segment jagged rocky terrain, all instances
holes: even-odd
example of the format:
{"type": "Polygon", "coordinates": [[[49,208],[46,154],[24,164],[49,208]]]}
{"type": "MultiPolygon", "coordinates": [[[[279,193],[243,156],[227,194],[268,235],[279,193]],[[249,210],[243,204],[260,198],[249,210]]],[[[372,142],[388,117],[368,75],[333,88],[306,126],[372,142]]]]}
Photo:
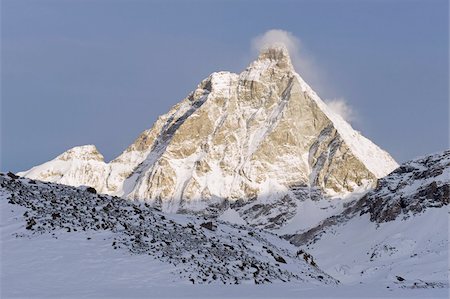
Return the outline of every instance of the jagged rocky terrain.
{"type": "Polygon", "coordinates": [[[343,212],[325,219],[316,226],[298,233],[284,236],[292,243],[312,253],[330,274],[343,281],[369,280],[374,278],[394,281],[402,287],[421,288],[448,287],[448,274],[449,270],[448,259],[448,234],[450,175],[450,150],[422,157],[403,164],[389,175],[379,180],[377,187],[360,198],[348,204],[343,212]],[[334,257],[329,256],[331,247],[335,253],[334,257]]]}
{"type": "Polygon", "coordinates": [[[306,199],[345,195],[358,189],[375,186],[377,179],[383,177],[398,166],[389,155],[363,136],[330,109],[294,70],[286,47],[268,47],[241,73],[220,72],[214,73],[200,83],[196,90],[156,121],[152,128],[143,132],[119,157],[106,164],[94,145],[72,148],[53,160],[18,174],[25,177],[75,186],[84,185],[94,187],[98,192],[147,201],[153,206],[169,212],[185,212],[218,216],[229,209],[237,213],[243,221],[259,227],[278,228],[293,217],[306,199]]]}
{"type": "Polygon", "coordinates": [[[96,194],[93,188],[78,188],[15,177],[13,174],[0,174],[0,199],[2,203],[2,218],[16,217],[22,228],[11,233],[18,238],[38,238],[43,235],[50,235],[57,239],[64,239],[67,234],[80,234],[89,240],[92,232],[104,232],[103,236],[109,243],[110,250],[123,250],[131,254],[148,256],[149,262],[154,259],[170,265],[173,276],[194,284],[218,283],[227,284],[239,284],[247,282],[258,284],[293,281],[304,282],[315,284],[338,284],[336,280],[320,270],[313,261],[296,252],[295,248],[273,234],[256,229],[213,221],[202,218],[177,215],[167,215],[151,207],[146,203],[135,202],[111,196],[96,194]],[[21,213],[15,211],[19,206],[21,213]]]}
{"type": "Polygon", "coordinates": [[[361,199],[361,204],[363,208],[362,213],[370,213],[370,219],[379,223],[395,220],[398,217],[406,218],[426,210],[428,208],[440,208],[449,204],[450,196],[450,151],[435,154],[419,158],[403,164],[388,176],[379,180],[376,188],[361,199]]]}
{"type": "Polygon", "coordinates": [[[368,213],[371,222],[380,223],[393,221],[398,218],[405,219],[425,211],[428,208],[444,208],[449,204],[450,198],[450,150],[443,152],[421,157],[403,164],[390,174],[379,180],[376,188],[370,191],[359,199],[347,204],[343,212],[332,216],[322,221],[318,226],[314,227],[307,231],[289,237],[292,243],[299,245],[307,243],[316,240],[331,227],[344,223],[355,217],[359,217],[368,213]]]}

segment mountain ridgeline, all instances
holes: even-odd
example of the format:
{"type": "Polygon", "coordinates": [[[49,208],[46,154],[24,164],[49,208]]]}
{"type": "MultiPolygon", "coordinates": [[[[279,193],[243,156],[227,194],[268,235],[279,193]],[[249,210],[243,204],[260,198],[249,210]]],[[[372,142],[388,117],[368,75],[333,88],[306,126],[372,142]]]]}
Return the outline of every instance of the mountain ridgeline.
{"type": "Polygon", "coordinates": [[[357,189],[374,187],[378,179],[393,171],[398,165],[389,154],[364,137],[330,109],[295,71],[286,48],[278,46],[266,48],[242,73],[219,72],[214,73],[200,83],[194,91],[164,115],[160,116],[151,129],[144,131],[120,156],[108,163],[104,162],[103,156],[91,145],[72,148],[55,159],[18,174],[29,178],[75,186],[86,185],[95,188],[98,192],[133,199],[143,200],[167,212],[186,212],[219,214],[230,208],[236,210],[242,218],[251,223],[269,227],[281,225],[294,215],[289,211],[305,198],[339,196],[350,193],[357,189]],[[273,215],[274,208],[280,210],[273,215]]]}

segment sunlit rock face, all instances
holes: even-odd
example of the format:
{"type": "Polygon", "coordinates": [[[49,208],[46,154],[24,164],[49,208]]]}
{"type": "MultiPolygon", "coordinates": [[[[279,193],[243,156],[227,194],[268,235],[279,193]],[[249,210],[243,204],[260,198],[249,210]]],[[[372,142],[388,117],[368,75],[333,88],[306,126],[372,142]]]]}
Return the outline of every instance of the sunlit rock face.
{"type": "MultiPolygon", "coordinates": [[[[197,88],[166,114],[159,117],[151,129],[145,131],[118,157],[109,163],[89,158],[93,169],[90,174],[85,165],[82,172],[72,169],[61,171],[59,180],[53,177],[52,181],[73,185],[81,184],[93,186],[101,192],[126,196],[131,199],[147,200],[166,211],[222,211],[232,205],[249,222],[258,223],[260,217],[273,218],[281,223],[290,217],[289,205],[295,206],[299,197],[320,194],[327,195],[346,194],[361,186],[374,186],[378,178],[383,177],[397,167],[396,162],[384,151],[352,129],[341,117],[333,113],[295,71],[286,48],[279,46],[265,49],[240,75],[227,72],[214,73],[200,83],[197,88]],[[278,214],[270,216],[272,209],[279,210],[278,214]]],[[[28,177],[46,180],[45,174],[50,166],[44,164],[31,171],[20,174],[28,177]]]]}

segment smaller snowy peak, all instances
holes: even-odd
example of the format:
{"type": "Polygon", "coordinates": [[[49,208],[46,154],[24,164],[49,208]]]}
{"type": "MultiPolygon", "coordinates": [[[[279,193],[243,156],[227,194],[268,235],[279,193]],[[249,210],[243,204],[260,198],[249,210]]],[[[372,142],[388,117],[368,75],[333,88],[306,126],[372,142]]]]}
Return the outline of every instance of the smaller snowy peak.
{"type": "Polygon", "coordinates": [[[56,158],[58,160],[68,161],[71,160],[78,160],[91,161],[91,160],[104,162],[104,158],[102,154],[98,151],[95,145],[83,145],[85,146],[80,146],[74,147],[68,150],[56,158]]]}
{"type": "Polygon", "coordinates": [[[51,182],[57,182],[63,184],[75,186],[86,185],[94,188],[98,191],[104,193],[109,191],[105,183],[105,179],[110,174],[109,165],[104,162],[104,158],[94,145],[86,145],[72,148],[58,156],[54,159],[25,171],[16,173],[17,175],[29,178],[51,182]]]}

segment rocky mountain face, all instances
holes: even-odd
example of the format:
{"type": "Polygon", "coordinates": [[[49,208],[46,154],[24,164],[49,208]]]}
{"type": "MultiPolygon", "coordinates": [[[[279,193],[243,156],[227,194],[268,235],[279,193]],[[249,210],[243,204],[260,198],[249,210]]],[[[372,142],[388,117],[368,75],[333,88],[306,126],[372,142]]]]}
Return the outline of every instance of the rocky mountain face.
{"type": "Polygon", "coordinates": [[[268,227],[278,227],[292,217],[296,208],[306,198],[310,199],[349,193],[362,186],[373,187],[378,179],[388,174],[397,167],[396,162],[384,151],[356,131],[338,115],[332,112],[294,70],[287,50],[283,47],[271,47],[262,51],[258,58],[239,74],[224,72],[213,73],[199,84],[196,90],[156,121],[152,128],[143,132],[121,155],[109,163],[105,163],[94,146],[85,146],[72,149],[53,160],[19,174],[25,177],[76,186],[81,185],[93,186],[99,192],[144,200],[165,211],[174,212],[208,213],[212,215],[218,215],[231,208],[250,224],[268,227]]]}
{"type": "MultiPolygon", "coordinates": [[[[2,239],[10,243],[22,238],[32,241],[49,235],[61,242],[76,238],[86,245],[96,242],[95,238],[105,240],[107,245],[102,247],[102,255],[117,251],[123,252],[124,256],[137,255],[143,256],[142,261],[152,265],[153,260],[159,261],[169,269],[172,278],[177,277],[186,283],[201,284],[213,283],[228,284],[253,283],[258,284],[293,281],[298,282],[308,282],[314,285],[337,285],[337,281],[322,271],[313,263],[307,261],[301,256],[296,254],[296,248],[280,238],[270,233],[242,226],[232,225],[221,222],[211,222],[204,218],[179,215],[167,215],[145,203],[132,201],[116,197],[96,194],[93,188],[80,188],[20,178],[10,173],[7,175],[0,173],[0,203],[2,214],[2,228],[9,226],[16,227],[12,231],[2,232],[2,239]],[[6,219],[11,219],[11,224],[6,219]]],[[[63,251],[48,261],[50,265],[65,255],[63,251]]],[[[96,260],[85,266],[93,268],[102,263],[96,260]]],[[[9,250],[4,257],[12,254],[9,250]]]]}
{"type": "Polygon", "coordinates": [[[395,220],[398,217],[407,217],[421,212],[428,208],[439,208],[449,204],[450,198],[450,151],[435,154],[419,158],[403,164],[388,176],[379,180],[376,188],[361,199],[361,204],[363,207],[362,213],[370,213],[370,219],[379,223],[395,220]]]}
{"type": "Polygon", "coordinates": [[[403,164],[387,176],[379,180],[376,188],[370,191],[359,199],[348,205],[348,207],[341,213],[328,218],[323,221],[317,226],[312,228],[308,231],[286,237],[295,245],[305,244],[318,240],[321,236],[334,227],[342,225],[354,218],[362,217],[364,215],[369,215],[370,221],[380,224],[397,220],[403,220],[432,208],[441,208],[447,206],[450,200],[450,150],[426,156],[418,158],[403,164]]]}

